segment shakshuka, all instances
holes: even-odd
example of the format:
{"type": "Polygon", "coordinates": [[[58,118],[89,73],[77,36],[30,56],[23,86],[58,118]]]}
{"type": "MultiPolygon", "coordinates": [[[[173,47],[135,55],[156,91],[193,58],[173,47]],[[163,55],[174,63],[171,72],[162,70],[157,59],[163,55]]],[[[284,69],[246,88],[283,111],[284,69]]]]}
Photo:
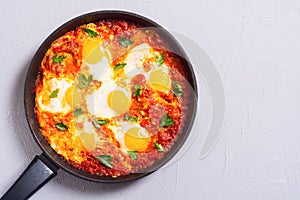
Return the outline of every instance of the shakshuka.
{"type": "Polygon", "coordinates": [[[41,131],[53,149],[74,167],[92,174],[115,177],[143,171],[162,158],[170,149],[180,135],[187,117],[187,109],[191,91],[184,71],[185,67],[180,56],[176,55],[155,29],[146,28],[132,22],[121,20],[103,20],[101,21],[82,25],[56,39],[45,54],[40,65],[39,77],[36,83],[35,110],[41,131]]]}

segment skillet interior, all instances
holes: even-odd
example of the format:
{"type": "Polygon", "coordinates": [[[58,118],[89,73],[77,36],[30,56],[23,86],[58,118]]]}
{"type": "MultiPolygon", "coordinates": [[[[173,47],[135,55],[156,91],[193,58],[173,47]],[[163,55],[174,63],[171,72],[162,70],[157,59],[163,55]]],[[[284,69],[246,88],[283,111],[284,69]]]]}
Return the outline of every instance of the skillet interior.
{"type": "Polygon", "coordinates": [[[77,17],[64,24],[54,31],[42,44],[36,53],[28,69],[27,74],[24,92],[24,98],[25,110],[28,123],[31,129],[32,134],[37,142],[48,158],[61,168],[74,175],[88,180],[100,182],[122,182],[137,179],[152,173],[166,163],[173,157],[183,144],[188,136],[193,124],[197,108],[197,90],[196,79],[191,65],[186,55],[183,50],[174,38],[165,30],[161,26],[150,20],[139,15],[123,11],[99,11],[77,17]],[[93,175],[84,171],[82,171],[72,166],[57,154],[50,146],[40,131],[40,127],[35,114],[35,84],[38,76],[40,64],[46,51],[50,48],[52,42],[61,36],[79,26],[86,23],[95,22],[104,19],[120,19],[135,22],[145,27],[153,27],[158,28],[159,33],[164,40],[168,43],[174,53],[175,53],[182,57],[184,63],[188,81],[194,93],[190,98],[189,111],[187,122],[184,126],[183,131],[173,145],[171,150],[166,153],[163,158],[150,167],[144,170],[146,172],[140,173],[135,173],[115,178],[103,176],[93,175]]]}

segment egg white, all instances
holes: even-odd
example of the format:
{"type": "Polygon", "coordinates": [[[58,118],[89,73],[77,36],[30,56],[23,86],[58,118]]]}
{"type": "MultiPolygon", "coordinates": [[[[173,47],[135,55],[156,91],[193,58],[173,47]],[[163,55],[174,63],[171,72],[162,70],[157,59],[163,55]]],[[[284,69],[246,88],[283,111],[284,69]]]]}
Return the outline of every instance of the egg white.
{"type": "Polygon", "coordinates": [[[144,59],[148,58],[153,56],[150,51],[151,51],[151,47],[147,44],[142,44],[138,46],[137,46],[130,51],[127,56],[125,60],[125,64],[126,62],[127,64],[124,69],[125,74],[129,77],[133,77],[137,75],[138,74],[143,74],[145,73],[143,69],[143,63],[144,59]]]}
{"type": "Polygon", "coordinates": [[[65,113],[63,114],[70,112],[72,109],[69,105],[65,100],[65,98],[66,92],[68,88],[72,87],[74,81],[66,78],[62,79],[53,78],[46,82],[43,83],[45,84],[49,84],[46,86],[49,86],[51,92],[57,89],[59,89],[59,91],[56,98],[52,98],[48,97],[51,95],[43,93],[45,94],[39,96],[38,99],[38,103],[41,110],[53,113],[65,113]],[[48,104],[47,105],[43,104],[43,99],[46,98],[50,98],[50,103],[48,104]],[[47,95],[49,96],[44,96],[47,95]]]}

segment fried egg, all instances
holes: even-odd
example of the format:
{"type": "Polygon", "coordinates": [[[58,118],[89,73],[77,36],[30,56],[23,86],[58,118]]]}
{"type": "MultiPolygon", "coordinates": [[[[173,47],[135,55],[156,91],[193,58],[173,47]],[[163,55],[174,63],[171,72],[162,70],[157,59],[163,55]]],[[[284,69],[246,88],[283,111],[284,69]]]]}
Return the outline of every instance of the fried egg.
{"type": "Polygon", "coordinates": [[[83,41],[83,48],[82,52],[83,62],[84,62],[91,64],[95,64],[102,60],[103,54],[99,47],[101,42],[102,42],[102,39],[98,38],[88,38],[83,41]]]}
{"type": "Polygon", "coordinates": [[[74,81],[68,78],[59,79],[55,78],[51,78],[53,79],[47,80],[49,81],[43,80],[43,87],[42,92],[39,93],[38,102],[38,104],[41,110],[53,113],[64,113],[64,114],[69,112],[72,110],[73,92],[74,88],[73,85],[74,81]]]}
{"type": "Polygon", "coordinates": [[[124,69],[126,76],[131,77],[133,77],[139,74],[144,74],[145,77],[147,82],[152,88],[166,92],[170,90],[171,86],[171,79],[169,73],[169,68],[164,63],[160,65],[155,62],[155,58],[160,56],[159,52],[153,51],[153,50],[149,45],[144,43],[144,44],[137,46],[130,51],[125,61],[127,64],[124,69]],[[143,67],[145,61],[147,61],[148,60],[152,60],[152,62],[150,62],[149,71],[145,71],[143,67]]]}
{"type": "Polygon", "coordinates": [[[91,49],[88,55],[87,54],[84,60],[84,65],[88,66],[91,74],[94,78],[95,80],[102,81],[103,77],[108,76],[107,71],[109,71],[111,60],[111,54],[109,50],[100,45],[100,46],[93,47],[94,43],[88,48],[90,49],[94,48],[93,49],[92,51],[91,49]]]}
{"type": "Polygon", "coordinates": [[[133,124],[129,122],[117,122],[116,125],[109,125],[109,127],[114,133],[115,138],[117,139],[120,144],[121,148],[122,151],[126,153],[129,151],[133,151],[144,152],[148,147],[150,143],[150,136],[148,132],[138,124],[133,124]]]}
{"type": "Polygon", "coordinates": [[[97,135],[95,131],[91,122],[90,122],[86,119],[87,118],[83,119],[84,117],[80,117],[82,118],[81,120],[79,117],[78,121],[83,121],[83,125],[82,129],[78,130],[77,128],[76,132],[76,135],[80,137],[79,138],[86,149],[89,150],[94,149],[97,141],[101,139],[97,138],[97,135]]]}
{"type": "Polygon", "coordinates": [[[129,110],[130,102],[130,98],[131,94],[128,88],[124,88],[120,87],[116,84],[114,80],[108,79],[107,80],[103,80],[101,87],[99,89],[95,90],[95,92],[90,95],[87,95],[87,98],[86,98],[88,110],[90,113],[98,117],[105,118],[109,118],[120,115],[128,111],[129,110]]]}

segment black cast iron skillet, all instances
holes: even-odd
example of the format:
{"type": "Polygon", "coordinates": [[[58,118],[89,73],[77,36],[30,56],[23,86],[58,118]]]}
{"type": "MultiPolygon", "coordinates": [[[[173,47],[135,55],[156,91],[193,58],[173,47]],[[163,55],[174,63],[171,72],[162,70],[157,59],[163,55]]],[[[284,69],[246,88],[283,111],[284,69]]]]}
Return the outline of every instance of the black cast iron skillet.
{"type": "Polygon", "coordinates": [[[31,163],[15,183],[4,195],[1,199],[4,200],[27,199],[57,174],[57,170],[61,168],[74,175],[87,180],[106,183],[114,183],[134,180],[150,174],[165,164],[176,154],[187,138],[193,124],[197,108],[197,90],[196,79],[191,65],[184,51],[170,33],[169,33],[158,24],[142,16],[136,14],[123,11],[112,11],[100,11],[86,14],[75,18],[62,25],[51,34],[43,43],[35,54],[27,72],[24,94],[24,101],[27,120],[35,140],[43,151],[41,155],[35,157],[31,163]],[[104,19],[120,19],[135,22],[145,27],[155,27],[157,32],[158,30],[160,35],[169,45],[172,51],[181,57],[186,67],[185,71],[187,75],[187,79],[194,93],[191,95],[188,113],[187,121],[184,126],[183,131],[175,142],[170,151],[167,152],[162,159],[157,162],[152,166],[140,173],[135,173],[115,178],[103,176],[93,175],[73,167],[56,153],[50,146],[40,131],[40,128],[35,115],[35,86],[41,62],[45,53],[49,48],[52,42],[59,37],[79,26],[86,23],[95,22],[104,19]]]}

